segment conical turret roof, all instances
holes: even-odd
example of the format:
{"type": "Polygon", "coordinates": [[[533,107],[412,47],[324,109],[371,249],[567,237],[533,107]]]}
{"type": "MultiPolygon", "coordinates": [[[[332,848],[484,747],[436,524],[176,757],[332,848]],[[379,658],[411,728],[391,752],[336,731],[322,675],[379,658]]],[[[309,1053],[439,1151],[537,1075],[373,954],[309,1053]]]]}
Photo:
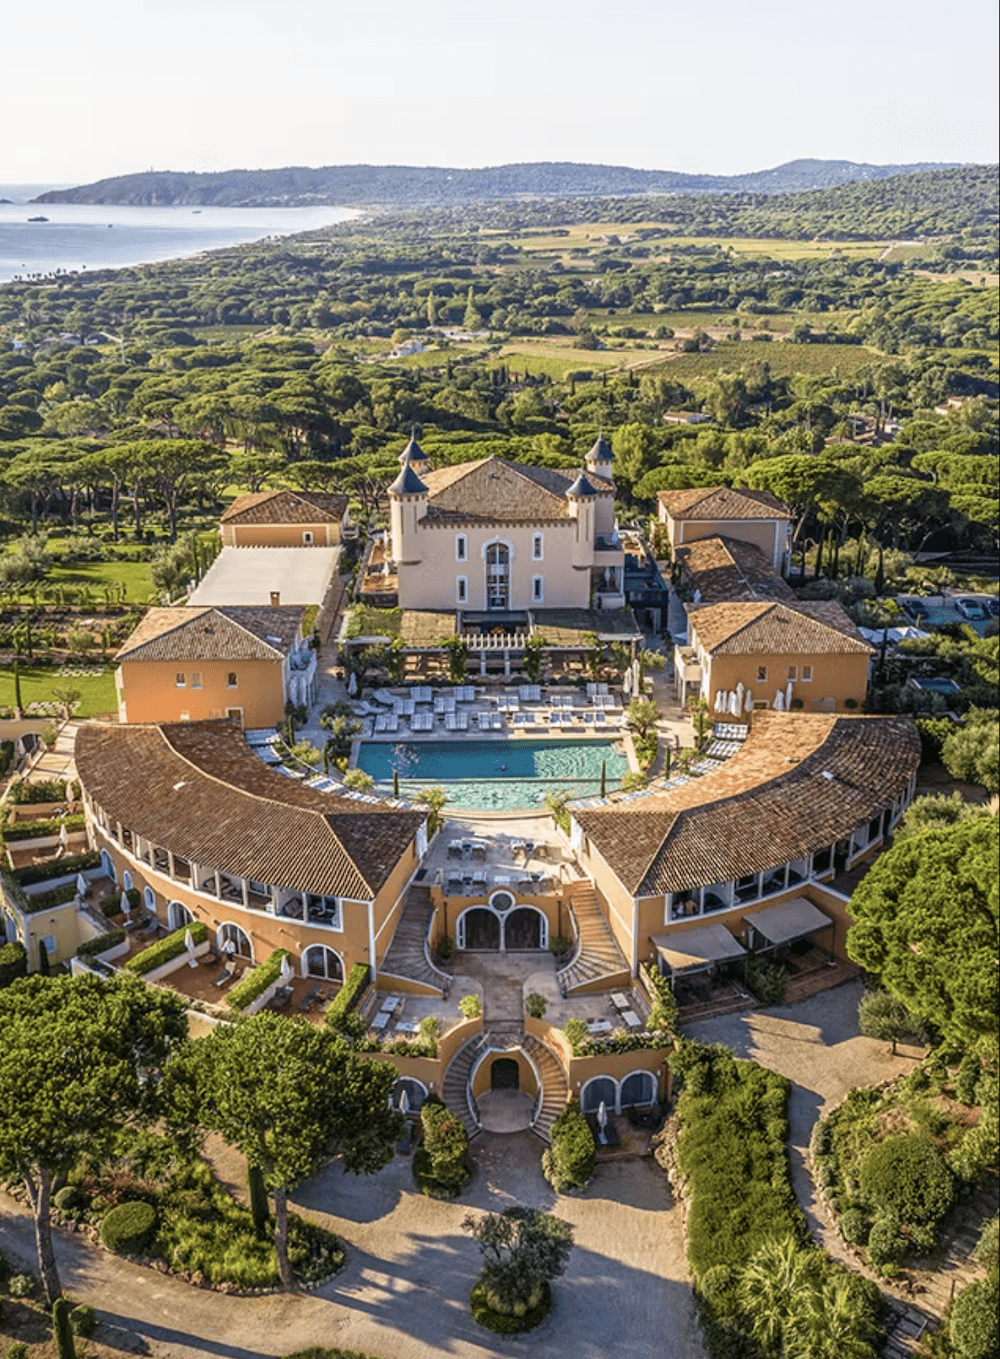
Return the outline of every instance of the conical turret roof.
{"type": "Polygon", "coordinates": [[[596,441],[587,454],[587,461],[593,460],[600,462],[614,462],[614,455],[610,446],[603,438],[603,432],[600,432],[596,441]]]}
{"type": "Polygon", "coordinates": [[[428,489],[414,469],[411,461],[405,461],[398,476],[388,488],[389,494],[403,495],[426,494],[428,489]]]}
{"type": "Polygon", "coordinates": [[[422,449],[418,443],[414,434],[412,432],[410,439],[398,459],[400,463],[410,463],[425,464],[429,461],[429,457],[422,449]]]}
{"type": "Polygon", "coordinates": [[[586,476],[585,472],[581,470],[574,482],[568,487],[565,493],[567,497],[583,498],[596,496],[598,492],[586,476]]]}

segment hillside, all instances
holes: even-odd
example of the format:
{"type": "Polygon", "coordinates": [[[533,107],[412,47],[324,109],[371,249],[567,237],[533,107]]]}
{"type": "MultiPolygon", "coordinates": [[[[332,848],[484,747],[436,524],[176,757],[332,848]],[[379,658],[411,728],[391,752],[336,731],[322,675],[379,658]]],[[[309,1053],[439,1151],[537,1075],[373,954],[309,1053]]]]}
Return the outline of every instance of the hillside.
{"type": "Polygon", "coordinates": [[[911,174],[942,167],[924,164],[884,166],[808,159],[793,161],[775,168],[736,176],[694,175],[615,166],[568,163],[523,163],[475,169],[365,165],[228,171],[216,173],[150,172],[120,176],[73,188],[49,191],[33,201],[42,203],[221,206],[305,206],[325,204],[360,207],[385,206],[394,207],[449,206],[532,197],[564,198],[719,192],[779,194],[911,174]]]}

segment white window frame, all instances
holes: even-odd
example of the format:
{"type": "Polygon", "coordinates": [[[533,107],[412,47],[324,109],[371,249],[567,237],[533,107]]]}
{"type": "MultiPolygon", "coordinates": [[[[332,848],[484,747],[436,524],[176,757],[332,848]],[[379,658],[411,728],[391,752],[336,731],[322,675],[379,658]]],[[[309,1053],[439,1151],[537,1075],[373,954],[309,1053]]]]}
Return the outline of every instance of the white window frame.
{"type": "Polygon", "coordinates": [[[544,576],[538,575],[532,576],[532,604],[540,604],[544,603],[544,576]]]}
{"type": "Polygon", "coordinates": [[[313,531],[305,530],[302,533],[302,541],[303,545],[313,545],[314,541],[313,531]]]}
{"type": "Polygon", "coordinates": [[[766,683],[768,679],[768,667],[759,665],[756,668],[756,681],[759,683],[766,683]]]}
{"type": "Polygon", "coordinates": [[[813,681],[813,665],[802,665],[801,670],[800,681],[804,683],[813,681]]]}
{"type": "Polygon", "coordinates": [[[203,672],[191,672],[190,681],[190,688],[199,690],[203,688],[203,672]]]}
{"type": "Polygon", "coordinates": [[[798,669],[797,665],[791,665],[787,667],[787,673],[786,678],[790,681],[797,682],[798,678],[798,669]]]}
{"type": "Polygon", "coordinates": [[[544,535],[540,533],[533,534],[532,547],[532,558],[535,562],[544,560],[544,535]]]}
{"type": "Polygon", "coordinates": [[[456,534],[455,545],[455,560],[461,562],[466,562],[468,559],[468,540],[467,535],[463,533],[456,534]]]}
{"type": "Polygon", "coordinates": [[[456,579],[456,601],[459,605],[468,603],[468,577],[459,575],[456,579]]]}
{"type": "Polygon", "coordinates": [[[177,672],[175,675],[175,688],[182,689],[187,687],[186,672],[177,672]]]}
{"type": "Polygon", "coordinates": [[[227,672],[227,678],[226,687],[230,689],[238,689],[238,672],[227,672]]]}

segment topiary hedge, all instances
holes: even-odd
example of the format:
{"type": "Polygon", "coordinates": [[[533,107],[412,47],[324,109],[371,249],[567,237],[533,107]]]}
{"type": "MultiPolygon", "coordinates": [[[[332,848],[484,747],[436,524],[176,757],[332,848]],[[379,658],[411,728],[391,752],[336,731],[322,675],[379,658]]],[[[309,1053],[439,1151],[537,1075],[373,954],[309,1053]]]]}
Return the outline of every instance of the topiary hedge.
{"type": "Polygon", "coordinates": [[[887,1138],[869,1149],[858,1170],[861,1194],[878,1211],[896,1213],[903,1224],[914,1226],[933,1225],[943,1217],[953,1203],[955,1183],[941,1151],[931,1139],[919,1134],[901,1134],[887,1138]]]}
{"type": "Polygon", "coordinates": [[[496,1311],[490,1304],[490,1293],[485,1283],[477,1282],[469,1295],[472,1314],[477,1323],[495,1333],[503,1335],[521,1334],[537,1327],[551,1309],[551,1290],[548,1282],[540,1285],[539,1300],[534,1306],[525,1308],[520,1314],[496,1311]]]}
{"type": "Polygon", "coordinates": [[[76,951],[76,956],[82,958],[91,958],[122,943],[127,938],[125,928],[118,928],[103,933],[81,944],[76,951]]]}
{"type": "Polygon", "coordinates": [[[196,945],[205,942],[208,936],[208,929],[204,922],[194,921],[168,935],[133,957],[126,964],[126,969],[139,975],[144,975],[186,951],[186,934],[190,933],[196,945]]]}
{"type": "Polygon", "coordinates": [[[326,1024],[336,1029],[344,1018],[356,1006],[369,981],[369,965],[358,962],[352,966],[340,991],[328,1007],[326,1013],[326,1024]]]}
{"type": "Polygon", "coordinates": [[[1000,1345],[1000,1326],[998,1322],[998,1308],[1000,1304],[1000,1292],[997,1276],[995,1272],[990,1278],[973,1281],[956,1296],[949,1323],[949,1337],[956,1350],[958,1359],[995,1359],[1000,1345]]]}
{"type": "Polygon", "coordinates": [[[423,1104],[420,1115],[423,1135],[421,1144],[413,1155],[413,1171],[416,1184],[423,1194],[437,1198],[453,1198],[459,1194],[469,1177],[467,1164],[468,1136],[462,1121],[446,1107],[442,1101],[432,1095],[423,1104]]]}
{"type": "Polygon", "coordinates": [[[13,878],[23,886],[29,885],[56,877],[63,877],[99,866],[101,862],[100,854],[96,851],[90,851],[77,855],[69,856],[39,864],[26,866],[13,871],[13,878]]]}
{"type": "Polygon", "coordinates": [[[292,957],[286,950],[275,950],[263,963],[249,971],[229,992],[226,997],[226,1004],[234,1010],[243,1011],[269,987],[276,983],[281,976],[283,961],[292,957]]]}
{"type": "Polygon", "coordinates": [[[20,822],[2,827],[2,836],[4,843],[11,843],[49,836],[57,836],[65,826],[67,833],[85,829],[85,818],[83,814],[74,814],[63,818],[51,818],[43,821],[29,822],[20,822]]]}
{"type": "Polygon", "coordinates": [[[35,913],[61,905],[73,900],[77,893],[76,885],[74,881],[41,893],[35,894],[27,898],[30,913],[35,913]]]}
{"type": "Polygon", "coordinates": [[[586,1187],[594,1171],[596,1147],[592,1131],[581,1111],[578,1100],[574,1099],[554,1121],[551,1128],[551,1145],[543,1152],[542,1165],[544,1177],[557,1192],[565,1192],[570,1189],[586,1187]]]}
{"type": "Polygon", "coordinates": [[[101,1237],[105,1246],[110,1250],[120,1254],[140,1254],[150,1240],[156,1227],[156,1213],[152,1205],[144,1201],[132,1201],[120,1204],[107,1214],[101,1225],[101,1237]]]}

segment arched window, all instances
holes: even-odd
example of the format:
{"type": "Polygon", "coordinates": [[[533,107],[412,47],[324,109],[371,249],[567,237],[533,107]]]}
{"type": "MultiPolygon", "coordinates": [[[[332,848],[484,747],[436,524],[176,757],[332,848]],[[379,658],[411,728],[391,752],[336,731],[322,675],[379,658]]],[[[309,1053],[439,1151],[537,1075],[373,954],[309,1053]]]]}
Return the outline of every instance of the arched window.
{"type": "Polygon", "coordinates": [[[232,923],[224,923],[219,928],[217,934],[217,941],[219,949],[227,956],[239,957],[253,961],[253,948],[250,938],[240,926],[232,923]]]}
{"type": "Polygon", "coordinates": [[[603,1102],[609,1112],[614,1112],[616,1107],[617,1087],[615,1080],[609,1077],[598,1076],[589,1080],[583,1089],[581,1096],[581,1108],[584,1113],[596,1113],[603,1102]]]}
{"type": "Polygon", "coordinates": [[[178,901],[173,901],[168,904],[168,926],[171,931],[179,929],[191,923],[195,918],[193,914],[188,908],[178,901]]]}
{"type": "Polygon", "coordinates": [[[109,878],[117,884],[117,876],[114,863],[109,853],[105,848],[100,851],[101,867],[103,874],[109,878]]]}
{"type": "Polygon", "coordinates": [[[148,886],[144,890],[144,903],[148,912],[156,914],[156,895],[152,888],[148,886]]]}
{"type": "Polygon", "coordinates": [[[656,1083],[652,1073],[648,1071],[636,1071],[631,1073],[622,1081],[620,1094],[620,1105],[622,1109],[634,1106],[648,1106],[654,1102],[656,1093],[656,1083]]]}
{"type": "Polygon", "coordinates": [[[489,545],[486,551],[486,568],[487,608],[491,610],[507,610],[510,606],[510,549],[505,543],[495,542],[489,545]]]}
{"type": "Polygon", "coordinates": [[[303,975],[332,981],[343,982],[344,976],[343,965],[339,956],[335,951],[323,945],[313,945],[304,951],[302,963],[303,975]]]}
{"type": "Polygon", "coordinates": [[[428,1091],[422,1082],[415,1078],[409,1077],[400,1077],[395,1083],[391,1097],[393,1107],[409,1113],[416,1113],[420,1110],[428,1095],[428,1091]]]}

